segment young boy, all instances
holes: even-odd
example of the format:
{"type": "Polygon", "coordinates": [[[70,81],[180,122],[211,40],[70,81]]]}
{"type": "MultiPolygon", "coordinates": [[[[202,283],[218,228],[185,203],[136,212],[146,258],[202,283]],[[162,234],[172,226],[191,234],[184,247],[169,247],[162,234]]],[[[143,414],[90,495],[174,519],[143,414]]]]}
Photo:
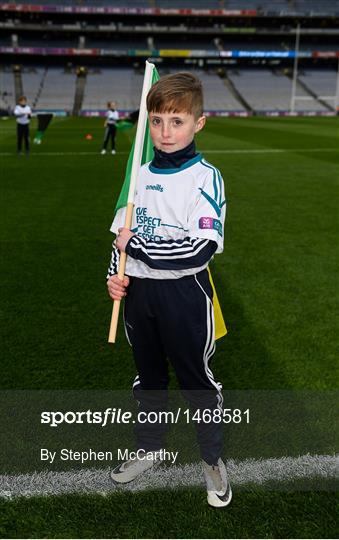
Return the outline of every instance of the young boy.
{"type": "Polygon", "coordinates": [[[29,125],[32,113],[30,106],[27,105],[27,100],[26,96],[21,96],[14,110],[14,115],[16,116],[17,128],[17,151],[20,156],[22,149],[22,141],[25,140],[25,146],[26,154],[28,155],[30,150],[29,135],[29,125]]]}
{"type": "Polygon", "coordinates": [[[105,129],[105,134],[101,154],[106,154],[108,142],[111,138],[111,144],[112,148],[111,152],[113,155],[116,154],[115,146],[116,128],[116,122],[118,121],[119,117],[118,111],[116,109],[116,103],[112,101],[107,103],[108,109],[106,115],[106,120],[104,125],[105,129]]]}
{"type": "MultiPolygon", "coordinates": [[[[193,74],[183,72],[165,76],[152,86],[147,98],[150,132],[154,147],[154,159],[141,167],[138,182],[132,231],[122,227],[116,217],[110,230],[117,235],[108,274],[108,291],[112,299],[125,298],[124,318],[126,334],[131,345],[138,374],[134,380],[133,391],[140,412],[163,411],[168,383],[168,359],[174,368],[182,393],[189,403],[192,413],[208,409],[222,415],[222,403],[221,384],[215,381],[209,365],[215,349],[212,291],[206,268],[213,255],[223,251],[223,228],[226,210],[223,182],[219,171],[203,159],[195,148],[194,137],[204,126],[202,85],[193,74]],[[117,278],[119,253],[125,251],[128,256],[125,276],[123,282],[117,278]]],[[[195,423],[207,486],[208,502],[213,507],[226,507],[231,500],[232,494],[225,467],[221,459],[222,443],[222,422],[207,422],[195,423]]],[[[136,423],[136,432],[138,455],[113,469],[111,476],[116,483],[129,482],[157,463],[160,449],[164,447],[164,424],[136,423]],[[154,457],[145,459],[151,451],[154,457]]]]}

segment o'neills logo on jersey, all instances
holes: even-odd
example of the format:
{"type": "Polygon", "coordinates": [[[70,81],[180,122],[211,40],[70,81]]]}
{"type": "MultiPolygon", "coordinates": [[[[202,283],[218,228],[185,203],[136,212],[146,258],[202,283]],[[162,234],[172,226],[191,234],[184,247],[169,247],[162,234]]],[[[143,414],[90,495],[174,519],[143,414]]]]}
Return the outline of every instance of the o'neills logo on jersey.
{"type": "Polygon", "coordinates": [[[153,190],[163,192],[164,190],[163,186],[162,186],[159,184],[155,185],[146,185],[146,190],[153,190]]]}

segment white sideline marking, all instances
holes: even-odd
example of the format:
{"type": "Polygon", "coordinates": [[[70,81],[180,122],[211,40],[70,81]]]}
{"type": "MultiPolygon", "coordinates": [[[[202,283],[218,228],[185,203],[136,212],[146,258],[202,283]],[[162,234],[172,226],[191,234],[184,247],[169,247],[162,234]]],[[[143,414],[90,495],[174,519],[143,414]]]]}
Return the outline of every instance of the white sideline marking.
{"type": "MultiPolygon", "coordinates": [[[[287,149],[221,149],[217,150],[213,149],[200,151],[204,154],[212,153],[215,154],[263,154],[278,153],[301,152],[337,152],[339,148],[291,148],[287,149]]],[[[101,155],[100,152],[43,152],[31,153],[30,157],[59,156],[76,156],[101,155]]],[[[16,156],[17,152],[0,152],[0,156],[16,156]]],[[[129,154],[129,151],[117,151],[116,155],[122,155],[129,154]]],[[[108,156],[100,158],[103,160],[108,158],[108,156]]],[[[25,159],[24,154],[19,159],[25,159]]]]}
{"type": "MultiPolygon", "coordinates": [[[[178,466],[169,467],[161,466],[157,469],[148,471],[136,480],[128,484],[117,486],[110,480],[109,472],[111,468],[97,469],[84,469],[61,472],[44,471],[18,475],[0,475],[0,497],[10,499],[20,496],[28,497],[46,495],[60,495],[70,493],[84,494],[89,493],[104,495],[121,490],[128,491],[142,491],[148,489],[169,489],[203,485],[203,477],[201,463],[178,466]]],[[[264,485],[270,481],[283,482],[305,479],[337,479],[338,463],[338,456],[308,454],[303,456],[262,459],[248,459],[238,462],[230,460],[226,463],[230,481],[234,485],[242,485],[247,484],[264,485]]]]}

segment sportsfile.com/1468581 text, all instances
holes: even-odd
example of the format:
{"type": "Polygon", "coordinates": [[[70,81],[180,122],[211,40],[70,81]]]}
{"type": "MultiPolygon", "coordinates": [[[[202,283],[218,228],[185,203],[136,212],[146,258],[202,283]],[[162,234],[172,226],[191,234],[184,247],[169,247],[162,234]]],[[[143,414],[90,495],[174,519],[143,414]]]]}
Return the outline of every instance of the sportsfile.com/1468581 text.
{"type": "Polygon", "coordinates": [[[104,427],[111,424],[133,424],[138,423],[143,424],[147,423],[154,424],[158,423],[163,424],[176,424],[181,420],[185,423],[222,423],[226,424],[233,423],[237,424],[243,422],[249,425],[250,421],[250,409],[241,410],[237,408],[233,409],[229,408],[224,409],[220,408],[212,409],[198,409],[193,411],[179,407],[176,411],[151,411],[147,412],[141,411],[134,415],[131,411],[124,411],[120,408],[108,408],[103,411],[93,411],[89,409],[86,411],[45,411],[41,413],[41,424],[46,424],[52,427],[56,427],[62,424],[96,424],[100,427],[104,427]]]}

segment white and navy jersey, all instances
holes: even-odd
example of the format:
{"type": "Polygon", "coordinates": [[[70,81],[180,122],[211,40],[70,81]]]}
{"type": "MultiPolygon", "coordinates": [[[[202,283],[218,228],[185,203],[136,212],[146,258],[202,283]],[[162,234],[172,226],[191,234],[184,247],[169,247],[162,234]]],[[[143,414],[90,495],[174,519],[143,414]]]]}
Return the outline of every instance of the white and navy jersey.
{"type": "Polygon", "coordinates": [[[23,106],[19,104],[15,106],[14,113],[15,117],[16,115],[16,120],[18,124],[26,125],[29,124],[30,120],[30,116],[32,113],[30,106],[27,105],[23,106]]]}
{"type": "Polygon", "coordinates": [[[109,109],[106,114],[107,121],[107,125],[115,125],[117,120],[119,119],[119,115],[118,111],[110,109],[109,109]]]}
{"type": "MultiPolygon", "coordinates": [[[[134,277],[158,279],[175,279],[195,274],[206,268],[214,253],[221,253],[223,249],[223,232],[226,210],[226,205],[223,182],[220,171],[206,161],[199,154],[179,167],[171,169],[159,169],[149,163],[142,166],[139,173],[132,226],[132,230],[136,235],[131,238],[126,247],[127,259],[126,274],[134,277]]],[[[117,234],[118,228],[124,226],[125,210],[120,210],[114,220],[110,230],[117,234]]],[[[116,273],[119,255],[117,250],[113,250],[109,275],[116,273]]]]}

